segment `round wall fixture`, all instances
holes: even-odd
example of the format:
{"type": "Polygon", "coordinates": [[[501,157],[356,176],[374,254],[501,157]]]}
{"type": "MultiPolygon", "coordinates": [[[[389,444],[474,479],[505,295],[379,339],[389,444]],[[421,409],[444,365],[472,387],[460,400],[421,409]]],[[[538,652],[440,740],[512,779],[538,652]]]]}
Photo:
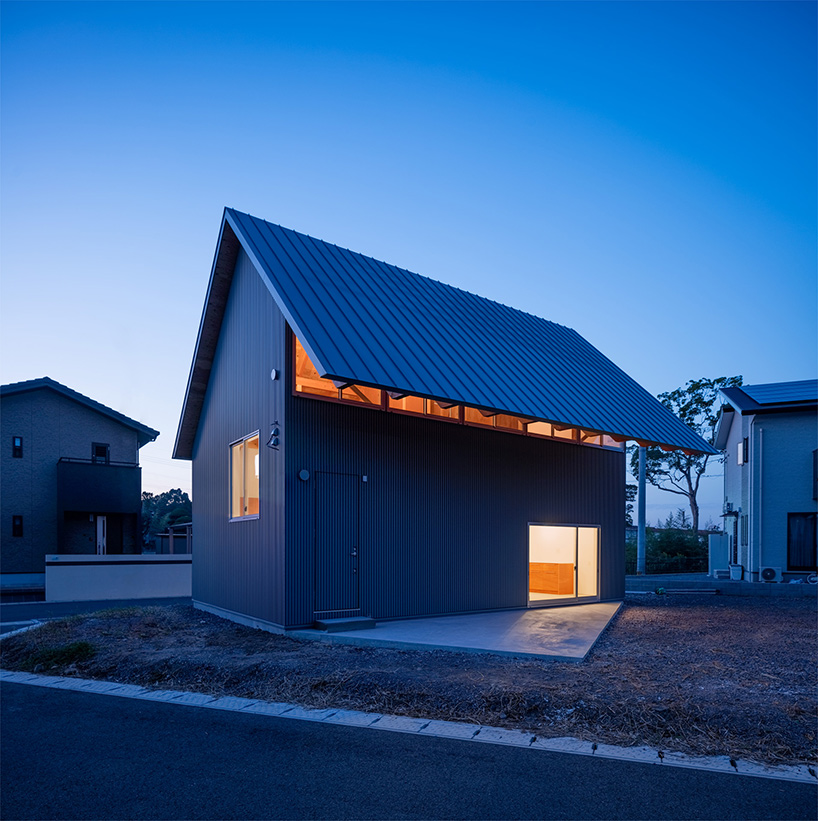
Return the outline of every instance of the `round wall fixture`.
{"type": "Polygon", "coordinates": [[[272,369],[270,375],[272,381],[276,381],[278,377],[278,372],[276,369],[272,369]]]}
{"type": "Polygon", "coordinates": [[[303,469],[299,471],[298,478],[303,481],[308,481],[310,477],[310,474],[308,470],[303,469]]]}

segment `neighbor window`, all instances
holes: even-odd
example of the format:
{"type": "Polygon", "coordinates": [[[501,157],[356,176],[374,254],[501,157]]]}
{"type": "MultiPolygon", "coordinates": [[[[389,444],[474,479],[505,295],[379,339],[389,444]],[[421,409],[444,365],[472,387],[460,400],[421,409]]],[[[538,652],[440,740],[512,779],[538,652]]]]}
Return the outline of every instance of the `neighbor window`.
{"type": "Polygon", "coordinates": [[[749,463],[749,438],[745,437],[743,440],[737,443],[737,465],[743,465],[749,463]]]}
{"type": "Polygon", "coordinates": [[[230,519],[236,519],[259,516],[259,433],[257,432],[230,445],[231,482],[231,502],[230,519]]]}
{"type": "Polygon", "coordinates": [[[23,441],[22,437],[16,436],[12,436],[12,454],[13,458],[22,458],[23,454],[23,441]]]}
{"type": "Polygon", "coordinates": [[[12,515],[12,537],[23,537],[23,515],[12,515]]]}
{"type": "Polygon", "coordinates": [[[788,513],[788,570],[818,570],[818,560],[816,554],[816,520],[818,513],[788,513]]]}
{"type": "Polygon", "coordinates": [[[109,464],[109,454],[110,448],[107,443],[92,443],[92,462],[100,464],[109,464]]]}

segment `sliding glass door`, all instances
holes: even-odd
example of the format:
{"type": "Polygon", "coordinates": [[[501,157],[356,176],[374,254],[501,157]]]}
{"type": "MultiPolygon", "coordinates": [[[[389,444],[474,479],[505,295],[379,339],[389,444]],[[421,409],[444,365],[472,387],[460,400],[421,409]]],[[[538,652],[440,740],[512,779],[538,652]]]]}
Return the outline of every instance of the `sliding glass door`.
{"type": "Polygon", "coordinates": [[[598,598],[598,572],[599,530],[596,526],[551,525],[529,524],[529,605],[533,606],[580,600],[593,600],[598,598]]]}

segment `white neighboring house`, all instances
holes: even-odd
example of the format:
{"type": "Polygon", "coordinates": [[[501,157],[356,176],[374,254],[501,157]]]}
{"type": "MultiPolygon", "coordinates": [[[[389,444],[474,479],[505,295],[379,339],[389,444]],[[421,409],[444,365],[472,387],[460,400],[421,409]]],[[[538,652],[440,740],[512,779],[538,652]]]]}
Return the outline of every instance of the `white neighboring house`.
{"type": "Polygon", "coordinates": [[[722,567],[731,566],[731,576],[751,581],[792,581],[816,571],[816,521],[818,511],[818,379],[727,388],[721,391],[725,401],[716,430],[715,447],[724,453],[724,510],[726,555],[722,567]]]}

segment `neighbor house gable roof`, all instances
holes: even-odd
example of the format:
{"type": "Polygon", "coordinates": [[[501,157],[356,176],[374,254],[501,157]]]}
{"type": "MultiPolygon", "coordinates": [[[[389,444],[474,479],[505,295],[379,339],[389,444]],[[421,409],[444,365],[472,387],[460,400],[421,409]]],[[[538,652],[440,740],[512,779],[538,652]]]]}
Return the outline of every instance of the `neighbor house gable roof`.
{"type": "Polygon", "coordinates": [[[47,377],[34,379],[0,386],[0,397],[10,396],[43,389],[52,391],[136,431],[138,438],[139,447],[154,440],[159,436],[159,432],[135,420],[84,395],[79,393],[56,381],[47,377]]]}
{"type": "Polygon", "coordinates": [[[238,246],[248,255],[287,321],[322,376],[541,420],[607,433],[618,437],[702,452],[713,452],[709,445],[638,384],[572,329],[231,209],[226,208],[174,454],[180,458],[190,458],[238,246]]]}
{"type": "Polygon", "coordinates": [[[777,413],[805,410],[815,410],[818,406],[818,379],[742,386],[722,389],[721,392],[725,399],[742,415],[777,413]]]}

